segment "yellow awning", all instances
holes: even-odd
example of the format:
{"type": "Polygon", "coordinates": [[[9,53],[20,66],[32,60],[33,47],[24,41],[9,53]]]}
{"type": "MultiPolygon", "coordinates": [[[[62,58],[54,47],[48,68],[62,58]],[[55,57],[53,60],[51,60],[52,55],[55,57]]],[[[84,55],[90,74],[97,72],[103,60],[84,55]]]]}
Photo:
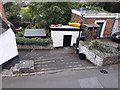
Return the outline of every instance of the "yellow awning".
{"type": "Polygon", "coordinates": [[[69,22],[68,25],[78,27],[80,27],[81,24],[79,23],[73,22],[69,22]]]}

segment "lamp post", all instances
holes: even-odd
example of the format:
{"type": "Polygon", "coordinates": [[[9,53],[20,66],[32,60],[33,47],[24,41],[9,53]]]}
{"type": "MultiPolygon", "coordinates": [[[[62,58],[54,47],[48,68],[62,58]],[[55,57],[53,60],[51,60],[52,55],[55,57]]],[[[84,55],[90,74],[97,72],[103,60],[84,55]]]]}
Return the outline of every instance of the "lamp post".
{"type": "Polygon", "coordinates": [[[80,39],[78,40],[82,40],[82,36],[83,28],[83,16],[86,14],[87,10],[86,6],[85,5],[81,5],[83,6],[80,8],[80,16],[81,14],[80,22],[81,26],[80,24],[79,36],[78,38],[80,39]]]}
{"type": "Polygon", "coordinates": [[[81,14],[80,21],[80,25],[81,23],[79,33],[78,37],[76,41],[76,53],[77,55],[79,50],[78,49],[79,45],[79,41],[83,39],[82,35],[83,29],[83,16],[86,14],[87,10],[86,6],[85,5],[82,5],[81,9],[80,7],[80,16],[81,14]]]}

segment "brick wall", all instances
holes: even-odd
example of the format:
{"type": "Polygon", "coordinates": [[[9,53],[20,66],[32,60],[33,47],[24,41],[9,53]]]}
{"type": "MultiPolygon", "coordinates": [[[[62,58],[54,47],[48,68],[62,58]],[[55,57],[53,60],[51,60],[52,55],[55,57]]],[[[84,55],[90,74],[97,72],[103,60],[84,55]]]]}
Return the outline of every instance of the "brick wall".
{"type": "MultiPolygon", "coordinates": [[[[96,20],[105,20],[106,22],[105,30],[104,31],[104,35],[103,33],[104,37],[110,36],[112,34],[112,30],[115,20],[115,18],[84,18],[83,20],[84,24],[91,24],[95,23],[96,20]]],[[[73,18],[76,22],[80,22],[80,16],[75,14],[72,14],[72,20],[73,18]]]]}

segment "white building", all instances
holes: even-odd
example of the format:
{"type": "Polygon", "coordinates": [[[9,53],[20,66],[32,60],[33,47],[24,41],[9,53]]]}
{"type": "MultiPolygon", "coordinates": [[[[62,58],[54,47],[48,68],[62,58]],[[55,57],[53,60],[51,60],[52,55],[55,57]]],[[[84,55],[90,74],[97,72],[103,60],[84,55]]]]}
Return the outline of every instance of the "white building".
{"type": "Polygon", "coordinates": [[[15,35],[13,31],[10,27],[4,27],[3,23],[2,22],[2,27],[0,26],[1,27],[0,30],[1,34],[0,32],[0,65],[4,63],[18,55],[18,51],[17,48],[15,35]]]}
{"type": "Polygon", "coordinates": [[[66,25],[61,25],[63,26],[55,27],[50,27],[51,29],[51,37],[53,41],[53,47],[66,47],[73,46],[74,43],[76,43],[76,40],[79,34],[80,27],[79,29],[79,27],[75,27],[66,25]]]}
{"type": "Polygon", "coordinates": [[[0,2],[0,65],[2,65],[6,62],[14,58],[14,57],[18,56],[18,52],[17,48],[15,35],[12,29],[11,30],[11,26],[7,20],[7,19],[5,15],[3,7],[1,1],[0,2]]]}

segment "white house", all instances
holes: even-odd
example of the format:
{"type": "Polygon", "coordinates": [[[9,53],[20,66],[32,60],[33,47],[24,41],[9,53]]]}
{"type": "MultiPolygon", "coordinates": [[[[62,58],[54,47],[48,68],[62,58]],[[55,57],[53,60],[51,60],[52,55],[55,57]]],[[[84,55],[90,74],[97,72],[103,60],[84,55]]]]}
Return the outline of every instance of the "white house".
{"type": "Polygon", "coordinates": [[[62,26],[55,27],[51,26],[50,29],[51,27],[51,37],[53,41],[53,47],[66,47],[73,46],[74,43],[76,43],[76,40],[79,34],[80,27],[79,29],[79,27],[75,27],[66,25],[62,25],[62,26]]]}
{"type": "Polygon", "coordinates": [[[15,35],[12,29],[11,28],[9,23],[8,23],[6,18],[5,17],[4,9],[3,8],[2,3],[0,3],[0,65],[1,65],[17,56],[18,56],[18,52],[17,48],[15,35]]]}

